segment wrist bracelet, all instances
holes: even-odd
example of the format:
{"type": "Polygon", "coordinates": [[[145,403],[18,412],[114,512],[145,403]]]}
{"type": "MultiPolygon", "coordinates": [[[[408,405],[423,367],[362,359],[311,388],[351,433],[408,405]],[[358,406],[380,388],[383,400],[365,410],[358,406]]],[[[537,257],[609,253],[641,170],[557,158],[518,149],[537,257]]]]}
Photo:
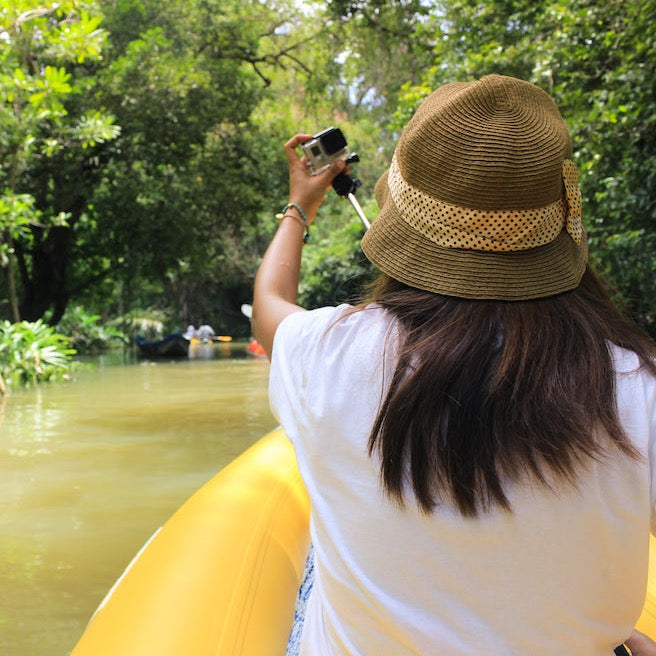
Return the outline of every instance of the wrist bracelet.
{"type": "Polygon", "coordinates": [[[310,238],[310,227],[305,213],[300,206],[295,203],[291,202],[285,206],[281,212],[275,215],[275,218],[279,221],[286,217],[289,217],[301,222],[305,228],[303,240],[304,245],[308,243],[310,238]],[[300,215],[300,218],[292,214],[287,213],[287,210],[292,208],[296,209],[300,215]]]}
{"type": "Polygon", "coordinates": [[[293,202],[289,202],[285,207],[283,211],[284,214],[288,209],[293,208],[297,210],[301,216],[302,219],[305,224],[308,225],[307,218],[305,213],[299,205],[293,202]]]}
{"type": "Polygon", "coordinates": [[[280,213],[275,215],[276,220],[280,221],[285,218],[290,218],[299,223],[303,226],[305,227],[305,224],[300,217],[297,216],[289,213],[280,213]]]}

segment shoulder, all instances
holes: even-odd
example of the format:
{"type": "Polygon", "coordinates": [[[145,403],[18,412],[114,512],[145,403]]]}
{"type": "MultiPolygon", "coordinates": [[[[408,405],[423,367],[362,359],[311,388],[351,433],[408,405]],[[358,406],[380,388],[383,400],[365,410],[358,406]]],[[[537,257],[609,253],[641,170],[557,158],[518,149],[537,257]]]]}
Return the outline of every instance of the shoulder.
{"type": "Polygon", "coordinates": [[[325,335],[328,339],[350,333],[361,331],[369,331],[378,325],[385,326],[390,324],[391,318],[382,308],[372,305],[363,308],[359,308],[346,304],[333,307],[323,307],[308,311],[296,312],[289,315],[281,322],[274,338],[274,345],[276,340],[281,340],[304,335],[314,335],[318,337],[325,335]]]}
{"type": "Polygon", "coordinates": [[[652,413],[656,413],[656,377],[651,369],[643,364],[637,354],[630,350],[611,344],[610,349],[615,370],[618,405],[620,409],[626,406],[641,406],[645,403],[652,413]]]}
{"type": "Polygon", "coordinates": [[[346,305],[340,305],[335,307],[323,307],[312,310],[306,311],[295,312],[287,316],[279,325],[273,341],[287,335],[301,332],[318,331],[324,329],[347,313],[353,310],[352,306],[346,305]]]}
{"type": "Polygon", "coordinates": [[[361,355],[370,351],[381,351],[388,338],[395,330],[395,321],[387,312],[378,306],[371,305],[364,308],[344,304],[334,307],[324,307],[310,311],[296,312],[286,317],[279,326],[274,337],[272,363],[278,358],[285,357],[308,362],[328,357],[332,360],[341,356],[347,359],[353,350],[361,355]]]}
{"type": "Polygon", "coordinates": [[[612,343],[608,344],[616,374],[621,378],[636,377],[653,380],[655,378],[650,368],[642,363],[640,357],[632,350],[620,347],[612,343]]]}

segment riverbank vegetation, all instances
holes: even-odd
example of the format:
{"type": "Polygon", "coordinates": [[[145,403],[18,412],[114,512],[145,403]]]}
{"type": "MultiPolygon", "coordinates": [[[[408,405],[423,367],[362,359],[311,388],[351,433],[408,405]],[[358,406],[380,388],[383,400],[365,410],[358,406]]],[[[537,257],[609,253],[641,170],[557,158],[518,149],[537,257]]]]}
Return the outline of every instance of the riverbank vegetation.
{"type": "Polygon", "coordinates": [[[8,389],[14,384],[27,385],[56,380],[65,380],[69,378],[73,367],[72,357],[76,352],[68,338],[55,332],[53,328],[40,321],[11,323],[7,320],[0,322],[0,398],[8,393],[8,389]]]}
{"type": "MultiPolygon", "coordinates": [[[[255,269],[276,225],[273,216],[286,201],[286,173],[281,145],[295,131],[315,132],[332,124],[340,125],[363,161],[353,168],[364,184],[357,193],[369,217],[374,219],[373,185],[388,163],[398,131],[424,95],[442,83],[494,73],[517,75],[542,86],[556,99],[571,128],[585,201],[584,218],[594,258],[615,285],[628,311],[653,335],[656,331],[656,9],[654,0],[596,3],[589,0],[327,0],[319,2],[215,0],[0,0],[0,317],[12,323],[42,321],[66,327],[79,307],[99,324],[127,333],[146,307],[160,318],[163,333],[207,322],[220,334],[248,337],[249,326],[239,307],[250,300],[255,269]]],[[[308,306],[345,300],[372,274],[359,248],[360,226],[349,204],[331,193],[305,253],[302,296],[308,306]]]]}

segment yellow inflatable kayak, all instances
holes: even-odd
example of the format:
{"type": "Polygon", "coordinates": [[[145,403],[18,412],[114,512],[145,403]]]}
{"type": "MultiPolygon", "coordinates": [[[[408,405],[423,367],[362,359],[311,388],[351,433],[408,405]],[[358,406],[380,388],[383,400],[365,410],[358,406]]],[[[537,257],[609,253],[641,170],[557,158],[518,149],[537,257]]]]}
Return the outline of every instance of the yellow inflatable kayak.
{"type": "Polygon", "coordinates": [[[309,500],[296,466],[293,448],[280,428],[263,438],[219,473],[190,498],[153,537],[135,558],[95,614],[71,656],[280,656],[284,654],[293,618],[295,602],[309,548],[309,500]]]}
{"type": "MultiPolygon", "coordinates": [[[[297,469],[293,448],[281,428],[263,438],[218,474],[190,498],[153,537],[135,558],[95,614],[71,656],[280,656],[284,654],[293,618],[294,606],[309,547],[309,500],[297,469]]],[[[656,639],[656,541],[652,538],[650,546],[650,574],[645,607],[636,628],[656,639]]]]}

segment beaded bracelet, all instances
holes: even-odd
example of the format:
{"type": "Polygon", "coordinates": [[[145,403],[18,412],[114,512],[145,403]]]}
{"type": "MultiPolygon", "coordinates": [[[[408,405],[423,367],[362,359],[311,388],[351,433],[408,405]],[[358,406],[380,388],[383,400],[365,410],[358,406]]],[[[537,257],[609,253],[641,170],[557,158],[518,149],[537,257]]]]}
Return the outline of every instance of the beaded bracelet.
{"type": "Polygon", "coordinates": [[[299,223],[304,227],[305,227],[305,223],[303,222],[301,218],[296,215],[287,213],[284,214],[280,213],[275,215],[276,220],[280,221],[285,218],[290,218],[299,223]]]}
{"type": "Polygon", "coordinates": [[[291,202],[285,206],[281,212],[275,215],[275,218],[279,221],[286,217],[289,217],[301,222],[305,229],[303,240],[304,245],[308,243],[310,238],[310,227],[305,214],[301,207],[295,203],[291,202]],[[296,209],[300,213],[300,218],[292,214],[288,214],[287,211],[292,208],[296,209]]]}

